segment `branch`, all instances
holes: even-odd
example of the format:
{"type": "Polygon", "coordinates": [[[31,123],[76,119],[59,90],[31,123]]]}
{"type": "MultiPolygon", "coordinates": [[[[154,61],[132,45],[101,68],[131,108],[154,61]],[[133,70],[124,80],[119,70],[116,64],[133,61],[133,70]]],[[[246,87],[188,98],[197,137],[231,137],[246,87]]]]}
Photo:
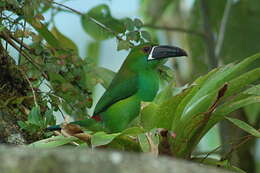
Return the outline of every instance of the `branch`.
{"type": "Polygon", "coordinates": [[[232,0],[227,0],[223,16],[221,22],[221,26],[220,26],[218,39],[216,45],[215,53],[216,57],[219,57],[221,51],[221,47],[222,48],[225,35],[226,28],[230,12],[232,5],[232,0]]]}
{"type": "Polygon", "coordinates": [[[17,46],[11,39],[7,33],[3,32],[1,32],[0,34],[0,38],[1,37],[9,44],[15,49],[31,63],[44,77],[44,78],[48,79],[48,78],[47,74],[42,71],[40,66],[34,62],[32,58],[22,49],[22,50],[19,49],[21,48],[17,46]]]}
{"type": "Polygon", "coordinates": [[[121,37],[116,34],[113,30],[102,23],[98,21],[92,17],[86,14],[83,14],[83,13],[76,10],[72,8],[62,4],[54,1],[52,0],[47,0],[51,3],[58,5],[71,11],[81,16],[83,16],[83,15],[89,18],[89,20],[90,20],[96,24],[103,29],[109,32],[113,35],[119,40],[124,40],[121,37]]]}
{"type": "Polygon", "coordinates": [[[206,35],[206,44],[208,48],[207,50],[209,63],[210,67],[210,69],[216,68],[218,66],[218,62],[217,58],[215,54],[215,43],[214,36],[212,30],[211,23],[210,25],[209,12],[207,2],[207,0],[201,0],[201,10],[203,21],[203,28],[206,35]]]}
{"type": "Polygon", "coordinates": [[[176,27],[161,26],[157,26],[152,24],[144,24],[143,27],[151,28],[156,29],[169,31],[182,32],[184,33],[196,35],[201,37],[204,38],[206,37],[204,33],[197,31],[189,29],[182,28],[176,27]]]}

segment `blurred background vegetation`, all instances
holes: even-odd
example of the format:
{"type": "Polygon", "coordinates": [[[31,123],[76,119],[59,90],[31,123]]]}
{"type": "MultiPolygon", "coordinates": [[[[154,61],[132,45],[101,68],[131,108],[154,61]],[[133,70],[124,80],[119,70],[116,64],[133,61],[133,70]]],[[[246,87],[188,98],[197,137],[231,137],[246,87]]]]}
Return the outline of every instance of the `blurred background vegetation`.
{"type": "MultiPolygon", "coordinates": [[[[1,20],[0,26],[1,36],[1,54],[5,56],[11,56],[14,61],[9,64],[16,64],[20,68],[4,65],[8,63],[1,61],[3,67],[1,71],[1,84],[10,83],[11,88],[2,88],[1,94],[2,105],[13,105],[13,111],[6,110],[5,114],[14,113],[20,115],[13,120],[20,120],[19,127],[35,132],[27,137],[25,143],[33,142],[46,137],[44,132],[25,123],[30,115],[44,113],[45,117],[42,127],[56,123],[51,113],[54,111],[59,123],[64,121],[62,116],[69,115],[76,119],[92,114],[93,107],[114,75],[113,71],[117,71],[127,55],[129,48],[142,42],[151,41],[161,44],[176,45],[185,49],[190,54],[188,58],[177,58],[170,61],[161,70],[167,82],[174,80],[174,86],[179,88],[187,86],[200,76],[204,75],[213,69],[231,63],[237,63],[252,55],[260,52],[260,19],[260,0],[130,0],[65,0],[61,1],[41,0],[0,0],[1,20]],[[9,94],[3,94],[3,90],[9,92],[9,94]],[[14,80],[10,82],[10,75],[14,80]],[[40,110],[34,106],[41,106],[40,110]],[[16,106],[20,103],[24,106],[16,106]],[[26,93],[30,93],[30,98],[26,93]]],[[[232,164],[250,173],[256,172],[260,164],[260,141],[256,138],[244,141],[245,132],[224,120],[219,125],[212,128],[200,142],[194,153],[206,154],[213,150],[213,158],[224,158],[230,160],[232,164]],[[217,150],[220,145],[222,150],[217,150]],[[238,141],[234,145],[233,141],[238,141]],[[245,144],[239,148],[240,144],[245,144]]],[[[260,128],[260,103],[254,103],[233,112],[231,116],[238,118],[258,129],[260,128]]],[[[250,69],[260,68],[260,59],[246,68],[250,69]]],[[[168,84],[162,82],[162,89],[168,84]]],[[[31,122],[39,122],[31,117],[31,122]]],[[[259,79],[250,85],[259,83],[259,79]]],[[[0,124],[3,127],[7,128],[6,124],[0,124]]],[[[259,97],[259,87],[256,92],[259,97]]],[[[10,136],[7,131],[4,136],[10,136]]]]}

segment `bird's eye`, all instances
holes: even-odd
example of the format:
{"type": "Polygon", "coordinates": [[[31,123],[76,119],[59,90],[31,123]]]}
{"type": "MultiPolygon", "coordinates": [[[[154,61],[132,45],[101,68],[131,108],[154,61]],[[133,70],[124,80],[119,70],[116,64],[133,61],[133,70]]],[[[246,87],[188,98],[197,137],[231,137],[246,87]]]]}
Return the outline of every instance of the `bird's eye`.
{"type": "Polygon", "coordinates": [[[150,53],[151,47],[150,46],[146,46],[142,48],[143,52],[146,53],[150,53]]]}

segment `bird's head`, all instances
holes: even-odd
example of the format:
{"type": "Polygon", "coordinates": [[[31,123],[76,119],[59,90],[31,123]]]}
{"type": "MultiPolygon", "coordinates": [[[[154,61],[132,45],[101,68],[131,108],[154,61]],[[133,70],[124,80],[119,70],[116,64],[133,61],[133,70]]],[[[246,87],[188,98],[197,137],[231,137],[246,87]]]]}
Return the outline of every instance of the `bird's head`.
{"type": "Polygon", "coordinates": [[[132,66],[135,68],[143,68],[148,67],[155,68],[159,65],[163,63],[165,58],[187,56],[187,53],[182,49],[174,46],[162,45],[158,45],[150,43],[144,43],[146,44],[142,44],[133,48],[132,49],[127,58],[130,63],[134,65],[132,66]]]}

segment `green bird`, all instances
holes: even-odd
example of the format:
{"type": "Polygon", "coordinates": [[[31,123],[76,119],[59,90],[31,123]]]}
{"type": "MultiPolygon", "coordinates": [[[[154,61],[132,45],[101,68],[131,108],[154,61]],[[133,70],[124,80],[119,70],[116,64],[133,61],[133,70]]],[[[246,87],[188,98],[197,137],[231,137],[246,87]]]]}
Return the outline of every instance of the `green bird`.
{"type": "Polygon", "coordinates": [[[159,75],[157,71],[158,66],[166,62],[163,59],[171,57],[187,56],[186,52],[182,49],[177,47],[172,46],[160,45],[154,45],[150,43],[146,43],[135,47],[130,51],[123,64],[107,89],[98,102],[95,108],[92,119],[85,120],[73,122],[73,124],[83,125],[92,124],[88,122],[94,119],[100,122],[104,128],[111,132],[119,132],[125,129],[139,114],[142,100],[148,102],[153,100],[156,95],[159,88],[159,75]]]}

